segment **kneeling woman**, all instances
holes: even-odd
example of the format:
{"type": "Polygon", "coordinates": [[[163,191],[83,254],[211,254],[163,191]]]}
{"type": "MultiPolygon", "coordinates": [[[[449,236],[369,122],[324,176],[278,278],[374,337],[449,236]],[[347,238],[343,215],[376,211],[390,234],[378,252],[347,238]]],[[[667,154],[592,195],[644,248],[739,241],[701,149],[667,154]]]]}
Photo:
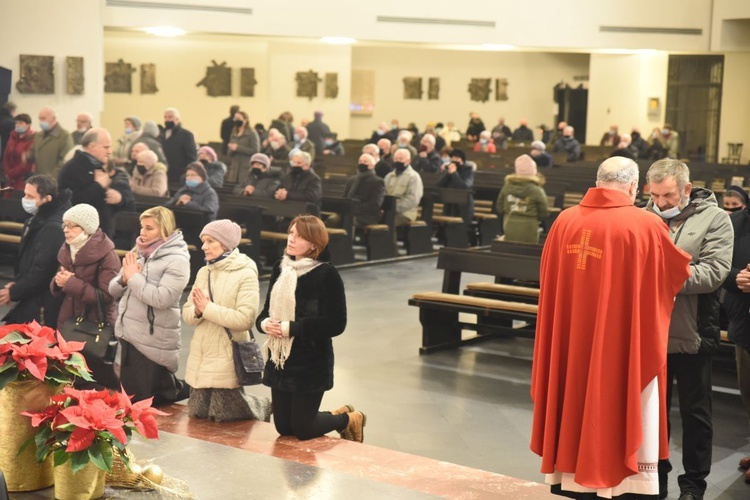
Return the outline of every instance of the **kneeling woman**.
{"type": "Polygon", "coordinates": [[[319,412],[324,392],[332,388],[334,358],[332,338],[343,333],[346,325],[346,301],[343,283],[337,270],[329,263],[327,230],[321,220],[313,216],[299,216],[292,221],[289,227],[287,247],[284,257],[274,266],[264,308],[257,320],[257,327],[269,336],[265,344],[269,354],[262,383],[272,388],[272,403],[275,427],[282,436],[295,436],[301,440],[313,439],[336,429],[342,438],[362,442],[366,416],[349,405],[330,412],[319,412]]]}
{"type": "Polygon", "coordinates": [[[253,260],[236,250],[241,238],[241,228],[234,222],[225,219],[207,223],[200,235],[207,265],[199,270],[191,293],[183,308],[183,318],[186,323],[196,326],[186,367],[186,381],[191,388],[188,406],[190,417],[211,418],[219,422],[250,419],[270,421],[270,399],[244,395],[235,373],[233,358],[232,341],[247,341],[257,316],[259,299],[259,289],[257,267],[253,260]]]}

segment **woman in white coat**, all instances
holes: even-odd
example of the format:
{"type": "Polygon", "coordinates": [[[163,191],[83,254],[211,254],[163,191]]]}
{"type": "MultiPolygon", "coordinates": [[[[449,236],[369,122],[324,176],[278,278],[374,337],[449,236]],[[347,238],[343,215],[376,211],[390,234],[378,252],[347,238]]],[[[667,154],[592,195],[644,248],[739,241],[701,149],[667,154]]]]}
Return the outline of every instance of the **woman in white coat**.
{"type": "Polygon", "coordinates": [[[191,387],[188,409],[191,417],[213,419],[218,422],[253,419],[270,421],[271,407],[270,398],[258,398],[244,394],[235,374],[231,336],[235,341],[247,341],[250,337],[250,331],[257,317],[259,302],[258,274],[256,264],[246,255],[237,250],[241,236],[241,228],[234,222],[224,219],[206,224],[200,235],[207,265],[199,270],[191,293],[183,308],[183,318],[186,323],[196,326],[186,367],[186,381],[191,387]]]}

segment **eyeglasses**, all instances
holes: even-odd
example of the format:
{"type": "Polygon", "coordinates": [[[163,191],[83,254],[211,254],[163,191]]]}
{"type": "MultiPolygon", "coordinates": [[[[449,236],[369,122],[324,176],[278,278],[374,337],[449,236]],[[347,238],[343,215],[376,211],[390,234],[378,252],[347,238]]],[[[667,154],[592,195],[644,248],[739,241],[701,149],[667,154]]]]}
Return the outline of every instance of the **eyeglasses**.
{"type": "Polygon", "coordinates": [[[78,225],[73,223],[63,223],[61,226],[63,230],[68,229],[72,229],[78,228],[82,227],[78,225]]]}

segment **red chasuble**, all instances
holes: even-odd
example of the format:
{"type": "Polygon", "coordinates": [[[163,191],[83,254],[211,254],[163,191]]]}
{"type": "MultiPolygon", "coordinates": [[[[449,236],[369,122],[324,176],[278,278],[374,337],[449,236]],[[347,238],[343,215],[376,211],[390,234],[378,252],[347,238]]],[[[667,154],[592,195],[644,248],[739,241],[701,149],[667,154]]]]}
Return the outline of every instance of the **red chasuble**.
{"type": "Polygon", "coordinates": [[[669,323],[675,297],[689,275],[690,256],[675,247],[669,237],[666,225],[658,216],[635,207],[627,195],[619,191],[602,188],[590,188],[578,206],[563,211],[552,227],[544,247],[541,264],[541,285],[530,394],[534,403],[531,449],[542,457],[541,473],[573,473],[577,484],[590,488],[614,487],[627,477],[638,473],[637,451],[642,441],[641,391],[658,376],[660,400],[660,458],[668,458],[665,398],[666,358],[669,323]]]}

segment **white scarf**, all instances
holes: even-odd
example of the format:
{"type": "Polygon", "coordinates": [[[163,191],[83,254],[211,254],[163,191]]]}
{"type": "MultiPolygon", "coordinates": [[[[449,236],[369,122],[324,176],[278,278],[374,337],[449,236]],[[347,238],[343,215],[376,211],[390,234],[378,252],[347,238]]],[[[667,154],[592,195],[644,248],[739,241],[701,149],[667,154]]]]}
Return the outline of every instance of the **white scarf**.
{"type": "MultiPolygon", "coordinates": [[[[295,295],[298,277],[304,275],[317,267],[322,262],[308,258],[301,258],[297,260],[293,260],[285,254],[281,263],[281,272],[271,291],[269,307],[269,318],[279,321],[295,321],[295,314],[296,300],[295,295]]],[[[289,357],[294,339],[290,337],[279,337],[268,336],[263,348],[270,350],[270,359],[278,369],[283,369],[285,361],[289,357]]]]}
{"type": "Polygon", "coordinates": [[[90,239],[92,235],[88,235],[86,232],[82,232],[69,243],[69,245],[71,256],[71,261],[74,262],[77,254],[80,250],[90,239]]]}

